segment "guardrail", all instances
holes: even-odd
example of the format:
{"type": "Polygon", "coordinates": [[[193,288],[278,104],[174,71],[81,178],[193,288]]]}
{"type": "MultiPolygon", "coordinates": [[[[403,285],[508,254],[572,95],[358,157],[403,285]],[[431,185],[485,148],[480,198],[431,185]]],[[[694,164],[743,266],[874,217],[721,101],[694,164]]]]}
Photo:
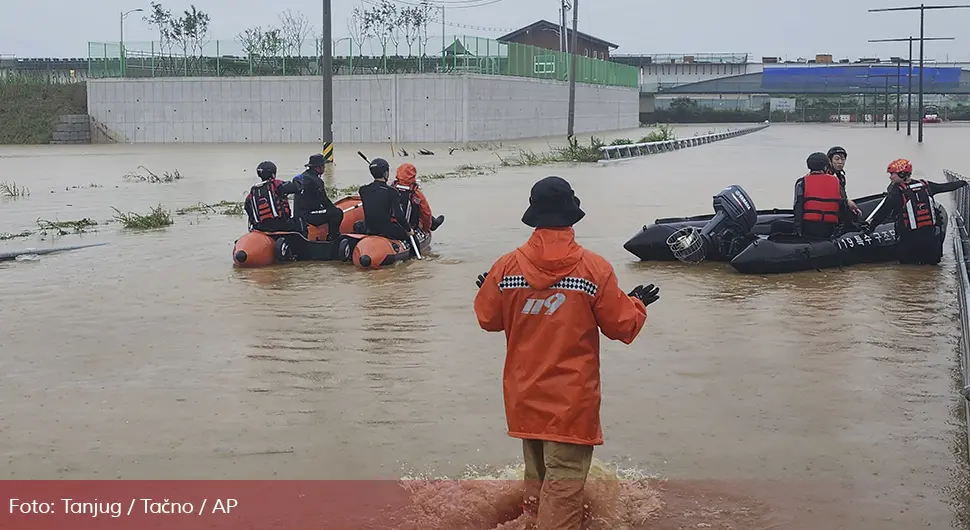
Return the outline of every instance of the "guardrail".
{"type": "Polygon", "coordinates": [[[771,125],[767,123],[753,127],[718,133],[696,136],[688,138],[662,141],[600,147],[601,158],[597,163],[606,163],[629,159],[641,156],[666,152],[707,144],[756,132],[766,128],[771,125]]]}
{"type": "MultiPolygon", "coordinates": [[[[958,296],[960,309],[961,331],[961,339],[959,343],[964,402],[964,413],[967,424],[967,438],[966,443],[970,443],[970,261],[970,227],[966,224],[970,214],[970,191],[966,186],[953,192],[953,197],[955,204],[955,211],[952,216],[956,221],[957,231],[954,240],[954,251],[956,260],[959,292],[958,296]]],[[[943,173],[948,181],[969,180],[965,176],[944,168],[943,173]]]]}

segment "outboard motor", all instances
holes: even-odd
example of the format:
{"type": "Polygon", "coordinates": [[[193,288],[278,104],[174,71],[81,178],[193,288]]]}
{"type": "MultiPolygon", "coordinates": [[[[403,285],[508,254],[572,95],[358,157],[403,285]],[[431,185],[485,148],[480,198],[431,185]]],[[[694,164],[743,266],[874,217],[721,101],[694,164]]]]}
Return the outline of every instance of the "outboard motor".
{"type": "Polygon", "coordinates": [[[682,262],[698,263],[704,260],[709,253],[715,253],[725,257],[729,260],[742,250],[748,242],[750,233],[757,222],[757,210],[750,196],[739,185],[733,185],[726,188],[713,198],[714,217],[700,230],[695,227],[685,227],[678,230],[668,238],[667,243],[675,257],[682,262]]]}

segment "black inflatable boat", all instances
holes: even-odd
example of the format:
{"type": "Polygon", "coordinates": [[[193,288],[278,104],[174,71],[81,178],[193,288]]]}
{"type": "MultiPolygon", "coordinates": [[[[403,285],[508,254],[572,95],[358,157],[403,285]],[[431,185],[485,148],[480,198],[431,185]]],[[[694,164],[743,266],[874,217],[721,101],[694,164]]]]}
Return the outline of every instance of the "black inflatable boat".
{"type": "MultiPolygon", "coordinates": [[[[707,214],[689,217],[663,218],[655,220],[653,225],[644,225],[641,231],[626,242],[623,247],[643,261],[678,261],[666,241],[680,228],[692,226],[702,230],[717,214],[707,214]]],[[[757,218],[751,230],[752,234],[766,236],[773,233],[793,232],[793,209],[756,210],[756,211],[757,218]]],[[[855,199],[856,204],[862,211],[866,218],[875,210],[885,197],[886,192],[855,199]]],[[[706,259],[710,261],[729,261],[727,256],[715,252],[707,254],[706,259]]]]}
{"type": "MultiPolygon", "coordinates": [[[[747,274],[759,274],[782,273],[847,266],[864,263],[882,263],[897,260],[896,247],[897,238],[894,223],[890,221],[875,227],[871,235],[859,232],[850,232],[832,240],[809,240],[789,234],[774,234],[755,240],[731,260],[730,264],[739,272],[747,274]]],[[[941,244],[945,237],[948,219],[947,211],[937,203],[937,216],[941,224],[935,228],[941,244]]]]}
{"type": "MultiPolygon", "coordinates": [[[[733,185],[726,188],[713,198],[714,214],[690,218],[662,219],[644,229],[623,246],[646,262],[678,260],[695,264],[703,260],[728,261],[739,272],[749,274],[780,273],[845,266],[862,263],[878,263],[896,260],[896,236],[893,219],[881,224],[868,235],[856,229],[831,240],[814,240],[795,235],[792,210],[756,210],[753,200],[740,186],[733,185]]],[[[861,198],[855,202],[868,219],[885,197],[884,193],[861,198]]],[[[936,229],[941,242],[946,234],[947,212],[937,204],[937,211],[941,224],[936,229]]]]}

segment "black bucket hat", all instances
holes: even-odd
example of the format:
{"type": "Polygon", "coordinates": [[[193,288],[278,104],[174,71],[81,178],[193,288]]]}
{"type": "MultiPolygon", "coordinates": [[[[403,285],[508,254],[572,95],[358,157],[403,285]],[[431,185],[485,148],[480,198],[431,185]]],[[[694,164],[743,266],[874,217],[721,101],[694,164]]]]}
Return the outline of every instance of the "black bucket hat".
{"type": "Polygon", "coordinates": [[[538,181],[532,188],[529,201],[530,205],[522,217],[522,222],[530,227],[537,228],[571,227],[585,217],[585,213],[580,207],[580,202],[568,182],[558,176],[551,176],[538,181]]]}
{"type": "Polygon", "coordinates": [[[305,167],[318,167],[323,166],[327,163],[326,159],[323,154],[314,154],[309,157],[309,160],[305,167]]]}

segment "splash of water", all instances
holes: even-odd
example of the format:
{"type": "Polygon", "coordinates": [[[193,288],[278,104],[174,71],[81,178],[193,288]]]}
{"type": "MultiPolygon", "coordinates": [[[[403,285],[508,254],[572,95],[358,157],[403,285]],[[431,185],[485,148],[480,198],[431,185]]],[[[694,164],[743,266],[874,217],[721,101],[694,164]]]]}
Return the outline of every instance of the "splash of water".
{"type": "MultiPolygon", "coordinates": [[[[392,526],[397,530],[452,530],[456,528],[471,530],[525,530],[534,527],[534,519],[522,511],[524,488],[524,464],[490,472],[480,469],[468,468],[460,480],[409,476],[402,479],[401,486],[410,494],[410,502],[401,513],[393,518],[399,523],[392,526]]],[[[662,506],[659,492],[648,484],[647,475],[635,469],[618,470],[594,458],[586,485],[584,499],[585,516],[584,529],[597,530],[637,528],[659,512],[662,506]]]]}

